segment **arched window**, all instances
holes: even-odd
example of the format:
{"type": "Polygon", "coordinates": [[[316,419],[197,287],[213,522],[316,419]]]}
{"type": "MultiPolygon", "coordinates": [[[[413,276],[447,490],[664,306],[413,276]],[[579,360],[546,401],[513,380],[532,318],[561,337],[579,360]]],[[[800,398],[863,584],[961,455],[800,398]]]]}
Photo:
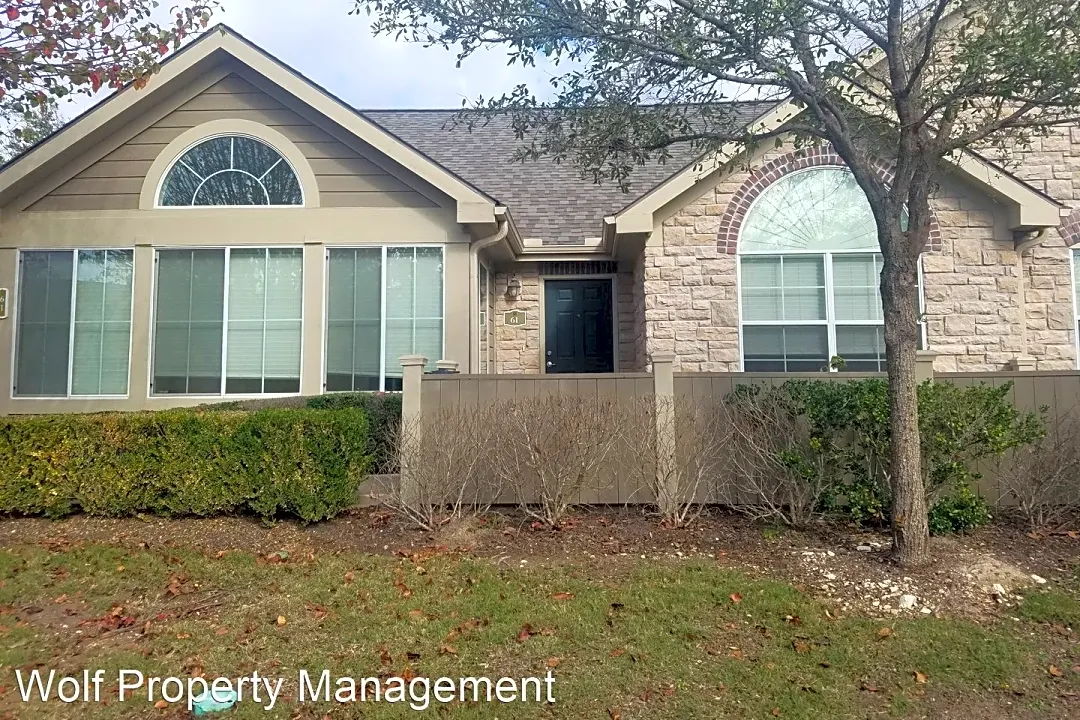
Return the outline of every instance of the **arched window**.
{"type": "Polygon", "coordinates": [[[833,357],[843,358],[842,369],[852,371],[881,371],[885,369],[884,327],[879,282],[882,263],[875,224],[870,205],[851,173],[843,167],[825,166],[787,174],[763,191],[749,210],[739,238],[743,364],[746,371],[779,372],[818,371],[829,368],[833,357]]]}
{"type": "Polygon", "coordinates": [[[304,202],[302,189],[294,168],[277,150],[261,140],[246,135],[226,135],[206,139],[186,150],[173,164],[164,177],[158,197],[158,205],[162,207],[221,206],[302,206],[304,202]]]}

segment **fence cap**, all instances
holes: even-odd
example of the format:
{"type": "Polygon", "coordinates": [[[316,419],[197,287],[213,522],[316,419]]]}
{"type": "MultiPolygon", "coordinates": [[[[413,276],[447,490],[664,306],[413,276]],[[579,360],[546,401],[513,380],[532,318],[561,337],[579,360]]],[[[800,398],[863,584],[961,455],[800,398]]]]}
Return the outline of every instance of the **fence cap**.
{"type": "Polygon", "coordinates": [[[403,367],[418,366],[423,366],[427,364],[427,358],[422,355],[404,355],[399,358],[399,362],[403,367]]]}
{"type": "Polygon", "coordinates": [[[666,353],[654,353],[649,356],[652,363],[674,363],[676,356],[674,353],[664,352],[666,353]]]}

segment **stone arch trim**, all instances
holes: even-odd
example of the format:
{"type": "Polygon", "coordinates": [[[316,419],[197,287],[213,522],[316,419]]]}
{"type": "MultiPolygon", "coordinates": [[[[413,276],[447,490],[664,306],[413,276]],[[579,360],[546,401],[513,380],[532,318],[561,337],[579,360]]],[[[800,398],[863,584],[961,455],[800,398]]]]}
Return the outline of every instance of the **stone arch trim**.
{"type": "Polygon", "coordinates": [[[1060,234],[1067,246],[1072,246],[1080,243],[1080,209],[1076,209],[1070,214],[1061,225],[1060,234]]]}
{"type": "MultiPolygon", "coordinates": [[[[720,223],[717,241],[719,254],[736,255],[742,225],[753,202],[771,185],[783,177],[796,171],[816,167],[846,167],[846,164],[830,145],[805,148],[771,160],[753,171],[730,200],[720,223]]],[[[940,251],[942,247],[942,238],[936,215],[932,214],[927,247],[928,251],[940,251]]],[[[875,170],[886,183],[891,183],[894,176],[892,165],[884,160],[877,160],[875,170]]],[[[1073,214],[1077,219],[1077,240],[1080,241],[1080,212],[1073,214]]]]}
{"type": "MultiPolygon", "coordinates": [[[[252,136],[270,145],[284,157],[293,168],[301,185],[304,199],[304,208],[318,208],[321,204],[316,177],[307,159],[294,143],[277,130],[253,121],[235,119],[212,120],[187,130],[167,145],[158,156],[144,179],[140,195],[140,210],[156,210],[158,190],[165,174],[179,157],[190,147],[213,136],[235,134],[252,136]]],[[[260,210],[259,206],[238,208],[245,211],[260,210]]],[[[174,207],[166,211],[175,211],[174,207]]]]}

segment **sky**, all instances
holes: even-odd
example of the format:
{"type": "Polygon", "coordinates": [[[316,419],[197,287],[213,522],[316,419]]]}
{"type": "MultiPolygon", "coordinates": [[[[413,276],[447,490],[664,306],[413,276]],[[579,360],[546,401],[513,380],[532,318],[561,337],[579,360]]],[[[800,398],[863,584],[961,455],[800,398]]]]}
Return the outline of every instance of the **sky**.
{"type": "MultiPolygon", "coordinates": [[[[505,93],[520,83],[526,83],[536,92],[545,94],[551,72],[540,68],[508,67],[505,51],[492,50],[476,54],[457,68],[454,52],[372,35],[366,15],[349,15],[353,0],[223,0],[224,9],[215,14],[213,21],[224,23],[355,107],[363,109],[390,108],[461,108],[462,100],[505,93]]],[[[69,118],[105,96],[85,99],[61,110],[69,118]]]]}

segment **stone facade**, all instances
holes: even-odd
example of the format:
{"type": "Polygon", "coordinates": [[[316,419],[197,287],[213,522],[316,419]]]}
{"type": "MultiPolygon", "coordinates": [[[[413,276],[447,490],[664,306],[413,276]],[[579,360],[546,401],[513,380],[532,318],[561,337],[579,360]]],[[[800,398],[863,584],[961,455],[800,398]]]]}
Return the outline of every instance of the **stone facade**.
{"type": "MultiPolygon", "coordinates": [[[[933,196],[934,219],[928,248],[922,259],[924,316],[928,349],[937,352],[936,371],[995,371],[1009,367],[1019,357],[1032,357],[1038,370],[1077,368],[1076,323],[1070,246],[1080,242],[1080,128],[1063,128],[998,161],[1023,180],[1075,210],[1060,228],[1048,231],[1040,244],[1024,252],[1022,268],[1003,208],[955,176],[944,178],[933,196]]],[[[741,368],[739,293],[737,285],[738,238],[742,222],[754,198],[783,175],[807,167],[843,164],[831,151],[819,148],[793,153],[764,152],[747,167],[724,175],[702,195],[675,211],[649,240],[631,268],[622,266],[617,282],[618,355],[620,371],[646,370],[652,353],[674,353],[677,370],[693,372],[735,372],[741,368]]],[[[496,274],[495,335],[498,373],[539,373],[541,280],[535,271],[518,272],[523,292],[515,302],[505,298],[507,274],[496,274]],[[523,329],[502,326],[501,312],[514,308],[527,310],[529,323],[523,329]]],[[[877,170],[887,178],[891,170],[884,162],[877,170]]]]}
{"type": "MultiPolygon", "coordinates": [[[[1006,368],[1018,356],[1034,357],[1037,369],[1070,369],[1076,366],[1072,281],[1068,249],[1057,231],[1025,255],[1026,332],[1021,323],[1018,262],[1013,236],[1006,226],[1002,208],[955,179],[944,180],[933,199],[935,214],[928,250],[923,256],[924,310],[928,348],[940,354],[934,365],[937,371],[986,371],[1006,368]]],[[[670,216],[645,248],[646,352],[674,352],[680,371],[738,371],[740,367],[738,288],[736,284],[737,242],[742,220],[756,195],[784,174],[808,167],[843,164],[833,153],[819,149],[792,154],[765,153],[752,164],[754,169],[734,172],[722,177],[715,186],[670,216]]],[[[1080,198],[1080,171],[1070,158],[1080,158],[1080,143],[1065,143],[1059,138],[1046,169],[1033,172],[1057,174],[1040,187],[1064,203],[1080,198]],[[1062,181],[1065,167],[1072,168],[1073,181],[1062,181]]],[[[1070,230],[1073,242],[1080,240],[1080,212],[1070,230]]],[[[885,164],[878,171],[887,176],[885,164]]]]}

